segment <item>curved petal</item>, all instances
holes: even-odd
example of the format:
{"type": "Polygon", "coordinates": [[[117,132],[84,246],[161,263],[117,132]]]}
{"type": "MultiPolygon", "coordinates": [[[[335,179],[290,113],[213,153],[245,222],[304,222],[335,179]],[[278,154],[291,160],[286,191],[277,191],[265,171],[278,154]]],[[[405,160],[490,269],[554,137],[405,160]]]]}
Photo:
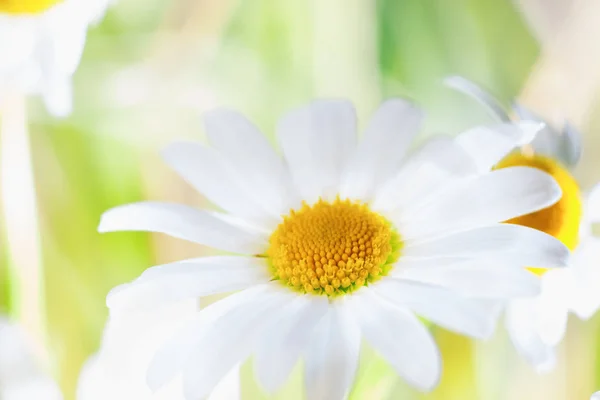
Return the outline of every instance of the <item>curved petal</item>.
{"type": "Polygon", "coordinates": [[[326,200],[333,200],[339,192],[341,175],[348,162],[349,158],[356,147],[356,117],[354,107],[348,101],[327,101],[321,100],[299,109],[290,112],[281,119],[277,129],[279,141],[296,187],[303,200],[310,204],[315,203],[321,196],[326,200]]]}
{"type": "Polygon", "coordinates": [[[458,91],[468,96],[477,101],[488,109],[493,117],[502,122],[509,122],[510,118],[505,109],[496,98],[473,82],[461,76],[449,76],[444,79],[444,83],[449,87],[458,91]]]}
{"type": "Polygon", "coordinates": [[[401,211],[416,203],[421,204],[426,201],[454,179],[474,175],[477,171],[476,167],[469,155],[449,136],[440,136],[428,140],[420,149],[415,152],[397,174],[378,188],[372,205],[373,209],[385,212],[401,211]]]}
{"type": "Polygon", "coordinates": [[[365,131],[364,136],[357,147],[342,178],[340,194],[341,198],[351,198],[366,201],[370,200],[377,185],[387,180],[396,172],[423,120],[423,115],[422,111],[407,101],[400,99],[392,99],[383,103],[375,113],[365,131]]]}
{"type": "Polygon", "coordinates": [[[275,290],[273,285],[271,289],[255,297],[253,301],[238,306],[214,321],[206,330],[204,334],[193,348],[189,349],[189,356],[184,365],[183,376],[184,392],[187,398],[194,399],[202,399],[209,395],[213,389],[226,374],[238,363],[246,359],[252,352],[261,334],[267,334],[264,329],[282,316],[295,296],[292,292],[275,290]]]}
{"type": "Polygon", "coordinates": [[[164,233],[174,237],[235,253],[260,254],[268,247],[267,238],[244,230],[212,215],[208,212],[183,205],[157,202],[140,202],[116,207],[104,213],[99,224],[98,231],[102,233],[120,231],[140,231],[164,233]]]}
{"type": "Polygon", "coordinates": [[[465,298],[456,293],[445,289],[416,282],[391,279],[386,279],[372,286],[372,290],[399,306],[408,308],[436,324],[453,331],[478,338],[489,338],[493,333],[496,325],[497,311],[483,302],[465,298]]]}
{"type": "Polygon", "coordinates": [[[562,195],[561,188],[551,176],[537,169],[525,167],[512,167],[498,170],[472,178],[468,178],[439,194],[435,200],[406,211],[400,220],[403,236],[410,238],[421,237],[445,231],[455,231],[488,225],[531,213],[549,207],[558,201],[562,195]]]}
{"type": "Polygon", "coordinates": [[[305,356],[306,367],[305,374],[305,387],[307,398],[317,400],[343,400],[350,389],[358,366],[360,343],[360,331],[351,317],[349,311],[345,309],[346,301],[341,299],[335,301],[328,314],[323,318],[314,331],[305,356]]]}
{"type": "Polygon", "coordinates": [[[398,271],[394,276],[401,278],[439,286],[471,298],[488,299],[506,299],[537,296],[540,292],[540,279],[535,275],[525,269],[515,268],[505,265],[486,265],[484,261],[469,262],[446,267],[420,268],[411,268],[398,271]]]}
{"type": "Polygon", "coordinates": [[[368,289],[364,288],[351,297],[352,303],[352,312],[358,323],[364,336],[373,348],[394,367],[397,372],[412,385],[423,390],[431,390],[437,385],[441,372],[441,361],[439,352],[435,343],[429,332],[417,318],[407,309],[394,306],[368,289]]]}
{"type": "Polygon", "coordinates": [[[295,302],[286,312],[287,316],[271,326],[266,330],[270,333],[262,337],[257,347],[254,363],[255,373],[261,386],[269,393],[273,393],[283,385],[291,372],[302,352],[308,344],[316,325],[327,312],[329,308],[328,300],[323,296],[316,296],[306,295],[298,298],[295,302]]]}
{"type": "Polygon", "coordinates": [[[272,287],[269,283],[236,293],[207,307],[198,313],[197,317],[169,340],[158,350],[149,366],[146,377],[147,383],[152,391],[156,391],[177,375],[183,368],[190,355],[190,349],[194,348],[205,338],[207,330],[212,325],[222,316],[227,314],[231,311],[246,304],[255,304],[257,298],[261,298],[272,287]]]}
{"type": "Polygon", "coordinates": [[[521,299],[510,302],[507,308],[506,315],[506,325],[508,333],[517,351],[541,373],[549,371],[553,369],[556,363],[556,356],[553,347],[545,344],[537,333],[535,325],[535,299],[521,299]]]}
{"type": "Polygon", "coordinates": [[[246,257],[208,257],[204,259],[189,260],[150,268],[132,283],[121,285],[111,291],[107,297],[107,306],[111,309],[143,309],[155,307],[185,299],[230,292],[244,289],[267,282],[271,279],[266,263],[263,259],[246,257]]]}
{"type": "Polygon", "coordinates": [[[544,343],[553,346],[558,345],[563,338],[566,331],[569,309],[568,307],[569,301],[572,297],[573,288],[571,271],[569,269],[549,271],[542,276],[542,291],[535,304],[537,331],[544,343]]]}
{"type": "Polygon", "coordinates": [[[489,264],[490,260],[495,265],[511,265],[521,267],[533,266],[547,268],[568,266],[570,255],[569,249],[557,239],[543,232],[530,228],[518,225],[506,224],[498,224],[460,232],[426,240],[405,241],[400,262],[423,259],[439,259],[439,265],[448,264],[448,259],[467,259],[480,261],[484,265],[489,264]]]}
{"type": "Polygon", "coordinates": [[[456,138],[457,143],[467,151],[474,161],[480,173],[484,173],[488,172],[507,155],[516,148],[524,145],[532,141],[538,132],[543,129],[544,125],[540,123],[526,121],[516,123],[509,123],[486,127],[478,127],[459,134],[456,138]]]}
{"type": "Polygon", "coordinates": [[[212,146],[222,154],[236,171],[239,176],[244,176],[244,180],[240,182],[257,203],[263,205],[266,212],[277,217],[288,213],[290,209],[299,205],[290,187],[291,178],[281,159],[276,153],[263,134],[247,119],[237,112],[225,109],[219,109],[206,114],[204,118],[208,138],[212,146]]]}
{"type": "Polygon", "coordinates": [[[208,199],[215,204],[231,214],[251,220],[257,224],[268,228],[276,226],[280,220],[274,216],[269,214],[261,204],[256,202],[251,193],[243,183],[246,177],[234,169],[231,163],[221,154],[215,150],[199,143],[187,142],[180,142],[169,145],[163,152],[163,157],[168,164],[191,185],[208,199]]]}

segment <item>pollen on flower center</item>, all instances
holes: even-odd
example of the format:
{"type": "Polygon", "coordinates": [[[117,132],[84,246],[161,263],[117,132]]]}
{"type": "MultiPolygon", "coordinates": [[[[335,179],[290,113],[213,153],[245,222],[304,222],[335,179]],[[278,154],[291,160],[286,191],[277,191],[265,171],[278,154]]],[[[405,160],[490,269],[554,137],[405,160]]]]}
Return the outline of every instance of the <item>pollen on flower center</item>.
{"type": "MultiPolygon", "coordinates": [[[[582,213],[582,202],[578,184],[567,170],[551,158],[539,155],[531,155],[518,152],[510,155],[497,165],[495,169],[517,166],[526,166],[539,169],[549,174],[557,181],[563,192],[562,198],[555,204],[545,209],[512,219],[505,222],[530,227],[542,231],[555,237],[572,250],[577,246],[579,238],[579,230],[582,213]]],[[[541,265],[536,268],[530,268],[530,270],[540,275],[546,271],[541,265]]]]}
{"type": "Polygon", "coordinates": [[[63,1],[61,0],[0,0],[0,13],[17,14],[36,14],[40,13],[63,1]]]}
{"type": "Polygon", "coordinates": [[[401,247],[400,237],[387,219],[369,209],[365,204],[338,199],[333,202],[320,201],[311,206],[304,204],[302,208],[296,211],[292,210],[270,237],[270,245],[266,255],[269,261],[274,278],[289,287],[302,292],[334,296],[349,293],[387,274],[398,257],[401,247]]]}

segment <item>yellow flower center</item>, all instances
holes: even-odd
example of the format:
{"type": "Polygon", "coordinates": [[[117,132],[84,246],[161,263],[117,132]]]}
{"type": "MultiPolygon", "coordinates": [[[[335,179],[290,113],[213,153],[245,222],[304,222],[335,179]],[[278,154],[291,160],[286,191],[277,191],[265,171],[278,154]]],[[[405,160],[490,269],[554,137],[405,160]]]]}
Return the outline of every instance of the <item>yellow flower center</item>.
{"type": "Polygon", "coordinates": [[[63,0],[0,0],[0,13],[17,14],[37,14],[41,13],[45,11],[51,7],[61,2],[63,0]]]}
{"type": "MultiPolygon", "coordinates": [[[[548,157],[518,152],[510,155],[497,165],[495,169],[517,166],[527,166],[536,168],[549,174],[557,181],[563,192],[562,198],[555,204],[545,209],[506,221],[508,223],[516,224],[533,228],[549,234],[558,239],[570,249],[574,250],[578,243],[579,237],[579,230],[582,214],[582,203],[578,184],[569,172],[557,162],[548,157]]],[[[540,276],[547,271],[541,265],[529,269],[540,276]]]]}
{"type": "Polygon", "coordinates": [[[306,204],[299,210],[292,210],[270,237],[270,245],[266,253],[274,279],[299,292],[334,296],[346,294],[379,279],[390,271],[394,262],[398,259],[402,242],[389,221],[380,215],[370,210],[368,206],[361,203],[338,199],[333,202],[320,201],[310,207],[306,204]]]}

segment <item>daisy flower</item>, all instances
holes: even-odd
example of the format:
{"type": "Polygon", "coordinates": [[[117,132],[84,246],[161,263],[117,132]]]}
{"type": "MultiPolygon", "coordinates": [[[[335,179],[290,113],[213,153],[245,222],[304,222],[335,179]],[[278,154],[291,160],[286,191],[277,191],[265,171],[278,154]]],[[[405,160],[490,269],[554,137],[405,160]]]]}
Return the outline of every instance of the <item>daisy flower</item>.
{"type": "Polygon", "coordinates": [[[51,379],[42,373],[34,358],[24,332],[17,326],[0,316],[0,399],[5,400],[28,400],[32,399],[59,400],[63,398],[57,384],[51,379]]]}
{"type": "MultiPolygon", "coordinates": [[[[553,176],[561,187],[563,195],[560,201],[550,207],[531,214],[508,220],[508,223],[530,227],[547,233],[557,238],[573,252],[569,268],[548,270],[544,264],[531,264],[530,271],[541,277],[541,292],[537,297],[512,301],[508,304],[506,314],[506,326],[510,337],[517,350],[540,372],[548,371],[554,367],[556,361],[554,348],[565,335],[569,311],[586,321],[600,308],[600,239],[593,236],[592,225],[600,221],[600,185],[583,197],[577,184],[569,169],[577,164],[581,154],[581,142],[579,133],[567,123],[560,132],[547,125],[532,142],[504,158],[494,168],[498,170],[509,167],[524,166],[536,168],[553,176]]],[[[447,81],[451,86],[473,97],[488,107],[496,117],[503,121],[508,121],[509,117],[498,101],[471,82],[459,77],[452,77],[447,81]]],[[[515,105],[513,111],[518,118],[541,121],[541,119],[522,106],[515,105]]]]}
{"type": "Polygon", "coordinates": [[[498,127],[502,134],[488,128],[473,129],[461,135],[462,145],[445,136],[431,139],[411,155],[406,154],[423,118],[419,110],[405,101],[396,99],[385,102],[376,112],[359,142],[354,107],[346,101],[317,101],[284,116],[276,129],[282,156],[271,147],[260,131],[241,115],[228,110],[217,110],[204,117],[210,146],[197,143],[175,143],[163,153],[168,164],[223,211],[201,210],[178,204],[144,202],[116,207],[102,215],[99,232],[132,230],[159,232],[236,254],[197,258],[150,268],[137,279],[113,290],[106,299],[110,310],[119,312],[157,307],[186,298],[236,292],[202,310],[189,325],[168,341],[157,353],[149,367],[147,381],[156,390],[181,372],[186,399],[204,398],[230,369],[252,355],[257,380],[270,393],[280,388],[299,359],[304,361],[305,394],[308,399],[342,399],[353,383],[363,337],[409,383],[425,391],[437,386],[442,362],[433,338],[416,314],[450,330],[476,337],[487,337],[493,332],[497,315],[493,300],[535,295],[540,291],[537,279],[524,268],[528,265],[565,266],[569,250],[551,235],[526,227],[499,223],[553,205],[562,195],[556,181],[541,170],[519,166],[481,174],[515,147],[531,140],[540,124],[505,124],[498,127]],[[487,155],[490,165],[477,165],[461,146],[479,149],[487,155]]]}
{"type": "Polygon", "coordinates": [[[111,0],[0,0],[0,7],[0,78],[0,103],[8,93],[31,94],[40,94],[50,112],[57,116],[64,116],[70,113],[72,107],[71,78],[80,61],[89,25],[99,21],[111,0]]]}

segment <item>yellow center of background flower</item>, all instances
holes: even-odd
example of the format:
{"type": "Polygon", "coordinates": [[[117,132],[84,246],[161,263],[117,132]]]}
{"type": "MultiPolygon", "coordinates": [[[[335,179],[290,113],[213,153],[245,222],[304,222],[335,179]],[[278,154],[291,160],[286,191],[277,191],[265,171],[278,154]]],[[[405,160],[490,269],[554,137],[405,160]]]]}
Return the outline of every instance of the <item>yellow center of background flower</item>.
{"type": "Polygon", "coordinates": [[[386,275],[399,256],[401,245],[400,237],[395,231],[389,221],[380,215],[371,211],[366,204],[337,199],[333,202],[320,201],[311,206],[304,204],[300,210],[292,211],[277,228],[270,238],[270,245],[266,255],[269,261],[274,278],[290,288],[301,292],[334,296],[351,292],[386,275]]]}
{"type": "Polygon", "coordinates": [[[51,7],[63,1],[61,0],[0,0],[0,13],[17,14],[36,14],[41,13],[45,11],[51,7]]]}
{"type": "MultiPolygon", "coordinates": [[[[579,238],[579,231],[582,214],[582,203],[578,184],[568,171],[557,162],[550,158],[545,156],[529,154],[519,152],[511,154],[497,165],[495,169],[517,166],[527,166],[536,168],[549,174],[557,181],[563,192],[562,198],[552,206],[542,210],[506,221],[508,223],[516,224],[533,228],[552,235],[573,251],[577,245],[579,238]]],[[[547,271],[541,265],[529,269],[540,276],[547,271]]]]}

